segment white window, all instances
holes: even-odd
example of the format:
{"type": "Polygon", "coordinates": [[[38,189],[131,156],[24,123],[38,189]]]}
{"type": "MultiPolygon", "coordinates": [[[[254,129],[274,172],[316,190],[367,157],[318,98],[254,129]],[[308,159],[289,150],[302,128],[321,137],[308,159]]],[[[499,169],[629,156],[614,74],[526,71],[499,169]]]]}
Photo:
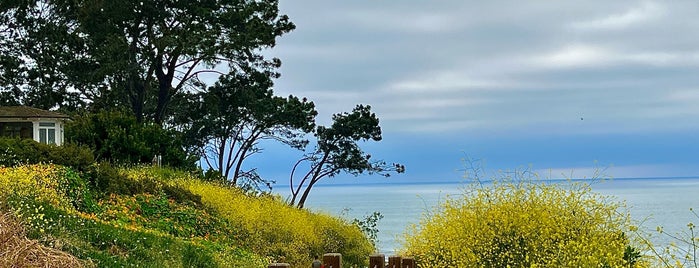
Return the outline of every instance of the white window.
{"type": "Polygon", "coordinates": [[[54,123],[44,122],[40,122],[39,125],[39,141],[40,143],[49,144],[56,144],[56,124],[54,123]]]}

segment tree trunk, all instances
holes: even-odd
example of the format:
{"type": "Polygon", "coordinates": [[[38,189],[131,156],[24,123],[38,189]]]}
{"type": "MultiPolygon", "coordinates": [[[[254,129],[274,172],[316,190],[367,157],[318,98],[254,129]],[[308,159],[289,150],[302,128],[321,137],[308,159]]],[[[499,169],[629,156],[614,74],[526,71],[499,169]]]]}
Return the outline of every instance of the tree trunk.
{"type": "Polygon", "coordinates": [[[138,123],[143,122],[143,117],[144,111],[143,113],[144,101],[144,88],[141,83],[140,83],[134,78],[130,78],[129,84],[127,90],[130,96],[130,101],[133,113],[138,123]]]}
{"type": "Polygon", "coordinates": [[[166,77],[165,79],[159,81],[159,86],[158,90],[157,103],[156,110],[154,116],[154,120],[156,124],[162,125],[165,117],[166,108],[170,101],[171,95],[170,90],[171,92],[171,85],[166,77]]]}
{"type": "Polygon", "coordinates": [[[309,194],[311,189],[318,180],[319,182],[319,179],[312,179],[308,186],[306,188],[297,206],[301,210],[304,206],[307,198],[309,194]]]}

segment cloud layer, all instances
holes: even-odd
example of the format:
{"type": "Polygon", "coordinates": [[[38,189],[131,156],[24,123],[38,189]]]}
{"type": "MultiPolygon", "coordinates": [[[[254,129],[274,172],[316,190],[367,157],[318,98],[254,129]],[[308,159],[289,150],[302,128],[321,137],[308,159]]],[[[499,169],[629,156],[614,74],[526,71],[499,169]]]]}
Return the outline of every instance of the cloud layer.
{"type": "Polygon", "coordinates": [[[358,103],[371,104],[382,119],[385,131],[431,133],[484,132],[522,130],[530,131],[623,133],[639,131],[698,130],[699,102],[699,78],[696,74],[699,58],[699,6],[691,1],[583,1],[578,3],[558,2],[484,1],[335,1],[304,0],[281,2],[281,8],[297,25],[299,29],[282,38],[271,54],[283,60],[282,78],[277,81],[276,91],[309,97],[317,103],[322,117],[329,118],[330,114],[348,110],[358,103]]]}

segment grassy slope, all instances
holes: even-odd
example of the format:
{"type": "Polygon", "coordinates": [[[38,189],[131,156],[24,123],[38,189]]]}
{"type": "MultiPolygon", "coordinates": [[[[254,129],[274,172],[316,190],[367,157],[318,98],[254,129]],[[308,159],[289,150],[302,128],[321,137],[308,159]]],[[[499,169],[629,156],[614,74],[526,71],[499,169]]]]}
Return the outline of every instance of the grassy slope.
{"type": "Polygon", "coordinates": [[[185,173],[147,167],[115,170],[107,166],[95,166],[92,171],[78,174],[64,167],[52,165],[34,165],[0,169],[0,210],[12,212],[26,227],[29,237],[36,239],[45,245],[66,251],[99,267],[264,267],[268,262],[283,261],[304,267],[313,255],[328,252],[342,252],[348,264],[364,264],[364,259],[372,250],[371,245],[358,229],[343,220],[295,209],[285,205],[276,198],[248,196],[236,189],[199,181],[185,173]]]}

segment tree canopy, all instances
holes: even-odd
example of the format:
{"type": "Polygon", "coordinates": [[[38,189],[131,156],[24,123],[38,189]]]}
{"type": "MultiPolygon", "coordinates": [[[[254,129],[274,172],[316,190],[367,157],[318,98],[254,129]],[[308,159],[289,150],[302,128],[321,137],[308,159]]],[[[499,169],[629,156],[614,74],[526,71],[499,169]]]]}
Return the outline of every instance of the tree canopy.
{"type": "Polygon", "coordinates": [[[64,106],[80,101],[92,102],[94,107],[120,105],[130,108],[138,120],[146,118],[162,124],[167,118],[169,105],[175,95],[191,90],[200,89],[205,74],[222,75],[232,70],[245,72],[255,70],[273,77],[278,75],[274,70],[282,64],[277,58],[266,59],[260,51],[275,46],[277,37],[296,28],[286,15],[279,14],[277,0],[242,1],[238,0],[140,0],[108,1],[88,0],[84,1],[52,0],[21,1],[10,0],[0,3],[0,65],[0,86],[4,95],[19,93],[9,100],[44,108],[54,105],[64,106]]]}
{"type": "Polygon", "coordinates": [[[271,82],[266,75],[259,73],[246,74],[238,73],[221,77],[217,83],[206,91],[191,96],[183,100],[187,113],[181,113],[177,123],[185,126],[184,131],[188,140],[204,159],[209,167],[216,169],[223,177],[230,178],[232,184],[237,184],[239,179],[245,179],[254,184],[269,182],[259,177],[255,169],[244,170],[243,163],[248,157],[262,150],[257,144],[262,140],[274,140],[298,149],[303,149],[308,142],[304,135],[314,130],[316,113],[314,103],[294,96],[283,97],[275,96],[271,88],[271,82]]]}
{"type": "Polygon", "coordinates": [[[395,163],[389,164],[382,160],[373,160],[370,154],[365,153],[359,146],[358,141],[379,141],[383,138],[378,118],[368,105],[357,105],[352,111],[333,115],[333,122],[330,127],[318,126],[314,134],[317,140],[317,144],[313,150],[297,161],[292,170],[289,181],[292,197],[290,204],[303,208],[313,186],[322,179],[326,177],[333,177],[343,172],[357,176],[364,173],[382,175],[388,177],[391,172],[403,173],[406,169],[403,165],[395,163]],[[304,166],[308,166],[308,171],[302,175],[295,173],[304,166]]]}

